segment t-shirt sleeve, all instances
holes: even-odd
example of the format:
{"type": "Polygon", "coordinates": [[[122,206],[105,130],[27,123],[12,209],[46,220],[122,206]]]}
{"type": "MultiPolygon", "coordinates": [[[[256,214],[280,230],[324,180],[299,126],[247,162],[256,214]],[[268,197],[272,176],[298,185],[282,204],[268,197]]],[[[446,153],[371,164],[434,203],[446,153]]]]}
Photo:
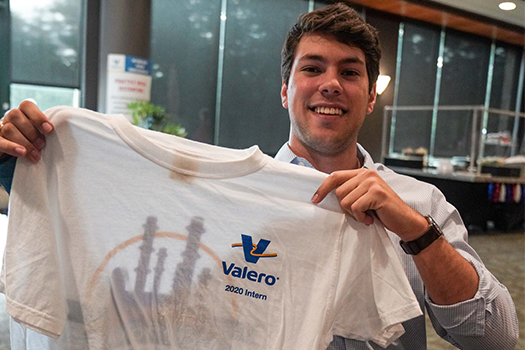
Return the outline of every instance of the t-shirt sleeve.
{"type": "MultiPolygon", "coordinates": [[[[56,235],[56,230],[59,225],[59,218],[53,216],[51,207],[57,203],[53,203],[50,194],[49,177],[52,167],[43,156],[41,160],[34,165],[25,159],[19,159],[16,166],[10,198],[8,230],[2,274],[2,281],[6,302],[6,311],[18,322],[28,328],[49,336],[57,337],[61,334],[66,322],[66,305],[61,280],[56,235]]],[[[47,151],[51,151],[52,145],[48,144],[47,151]]]]}
{"type": "Polygon", "coordinates": [[[384,229],[378,224],[367,226],[348,217],[342,246],[339,281],[337,285],[334,310],[335,310],[333,333],[343,337],[363,341],[372,341],[385,348],[405,332],[401,323],[423,314],[411,288],[398,256],[393,245],[384,229]]]}

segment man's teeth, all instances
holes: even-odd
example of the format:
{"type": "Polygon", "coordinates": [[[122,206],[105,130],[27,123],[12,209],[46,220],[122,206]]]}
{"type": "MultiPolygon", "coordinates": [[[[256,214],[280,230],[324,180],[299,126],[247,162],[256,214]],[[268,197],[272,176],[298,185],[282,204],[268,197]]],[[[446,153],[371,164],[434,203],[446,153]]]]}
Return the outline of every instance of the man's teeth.
{"type": "Polygon", "coordinates": [[[339,108],[320,107],[315,107],[315,112],[321,114],[338,115],[342,115],[343,113],[343,111],[339,108]]]}

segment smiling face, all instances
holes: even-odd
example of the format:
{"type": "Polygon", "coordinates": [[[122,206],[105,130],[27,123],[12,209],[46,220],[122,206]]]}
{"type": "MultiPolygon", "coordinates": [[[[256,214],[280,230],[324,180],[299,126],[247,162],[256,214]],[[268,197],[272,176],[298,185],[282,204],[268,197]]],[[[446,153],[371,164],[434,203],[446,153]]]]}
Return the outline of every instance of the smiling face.
{"type": "Polygon", "coordinates": [[[366,115],[372,112],[376,97],[375,84],[370,91],[364,54],[361,49],[338,42],[331,36],[311,33],[302,37],[296,50],[288,84],[283,83],[281,93],[283,107],[288,109],[291,122],[290,146],[297,155],[308,158],[319,156],[332,156],[344,154],[347,150],[355,150],[358,133],[364,121],[366,115]]]}

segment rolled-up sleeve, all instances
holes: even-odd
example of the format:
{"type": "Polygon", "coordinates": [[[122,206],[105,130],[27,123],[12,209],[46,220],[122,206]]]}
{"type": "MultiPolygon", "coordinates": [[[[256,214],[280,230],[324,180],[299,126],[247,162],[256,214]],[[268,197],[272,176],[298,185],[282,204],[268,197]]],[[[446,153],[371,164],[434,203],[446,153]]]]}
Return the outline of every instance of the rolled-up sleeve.
{"type": "MultiPolygon", "coordinates": [[[[468,350],[510,350],[515,348],[519,335],[516,309],[509,292],[486,267],[477,253],[468,243],[468,232],[459,213],[451,204],[447,202],[445,196],[435,186],[393,173],[382,165],[377,167],[387,182],[406,203],[423,215],[431,215],[441,228],[447,240],[475,269],[479,277],[478,291],[472,299],[451,305],[438,305],[433,303],[426,292],[424,298],[425,305],[435,330],[442,338],[461,349],[468,350]]],[[[417,281],[421,281],[420,276],[412,276],[413,271],[417,271],[414,266],[406,269],[415,286],[417,281]]]]}
{"type": "MultiPolygon", "coordinates": [[[[425,299],[429,317],[437,333],[444,339],[461,349],[470,350],[511,350],[515,348],[519,337],[518,322],[515,306],[509,292],[485,266],[478,255],[463,237],[466,233],[466,229],[446,223],[444,232],[448,240],[456,249],[475,269],[479,277],[478,291],[472,299],[451,305],[436,305],[425,292],[425,299]]],[[[451,216],[454,222],[459,215],[452,207],[451,216]]]]}

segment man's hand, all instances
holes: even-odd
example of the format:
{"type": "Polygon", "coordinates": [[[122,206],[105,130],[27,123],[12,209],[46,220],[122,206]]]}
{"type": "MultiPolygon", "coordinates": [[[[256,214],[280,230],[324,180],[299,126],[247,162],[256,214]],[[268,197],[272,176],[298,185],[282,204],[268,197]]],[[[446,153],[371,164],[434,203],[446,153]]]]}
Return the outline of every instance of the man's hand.
{"type": "Polygon", "coordinates": [[[374,213],[386,228],[395,233],[404,241],[410,241],[416,239],[428,229],[428,223],[426,219],[406,204],[386,183],[375,171],[367,169],[336,171],[329,176],[320,186],[312,198],[312,202],[317,204],[322,201],[329,192],[333,190],[339,201],[341,208],[348,214],[357,220],[368,225],[372,224],[374,220],[374,213]]]}
{"type": "Polygon", "coordinates": [[[18,108],[10,110],[0,121],[0,155],[7,154],[17,157],[26,157],[32,162],[37,162],[41,156],[40,152],[45,145],[45,135],[53,131],[53,127],[49,120],[39,109],[35,104],[29,101],[23,101],[18,108]]]}

